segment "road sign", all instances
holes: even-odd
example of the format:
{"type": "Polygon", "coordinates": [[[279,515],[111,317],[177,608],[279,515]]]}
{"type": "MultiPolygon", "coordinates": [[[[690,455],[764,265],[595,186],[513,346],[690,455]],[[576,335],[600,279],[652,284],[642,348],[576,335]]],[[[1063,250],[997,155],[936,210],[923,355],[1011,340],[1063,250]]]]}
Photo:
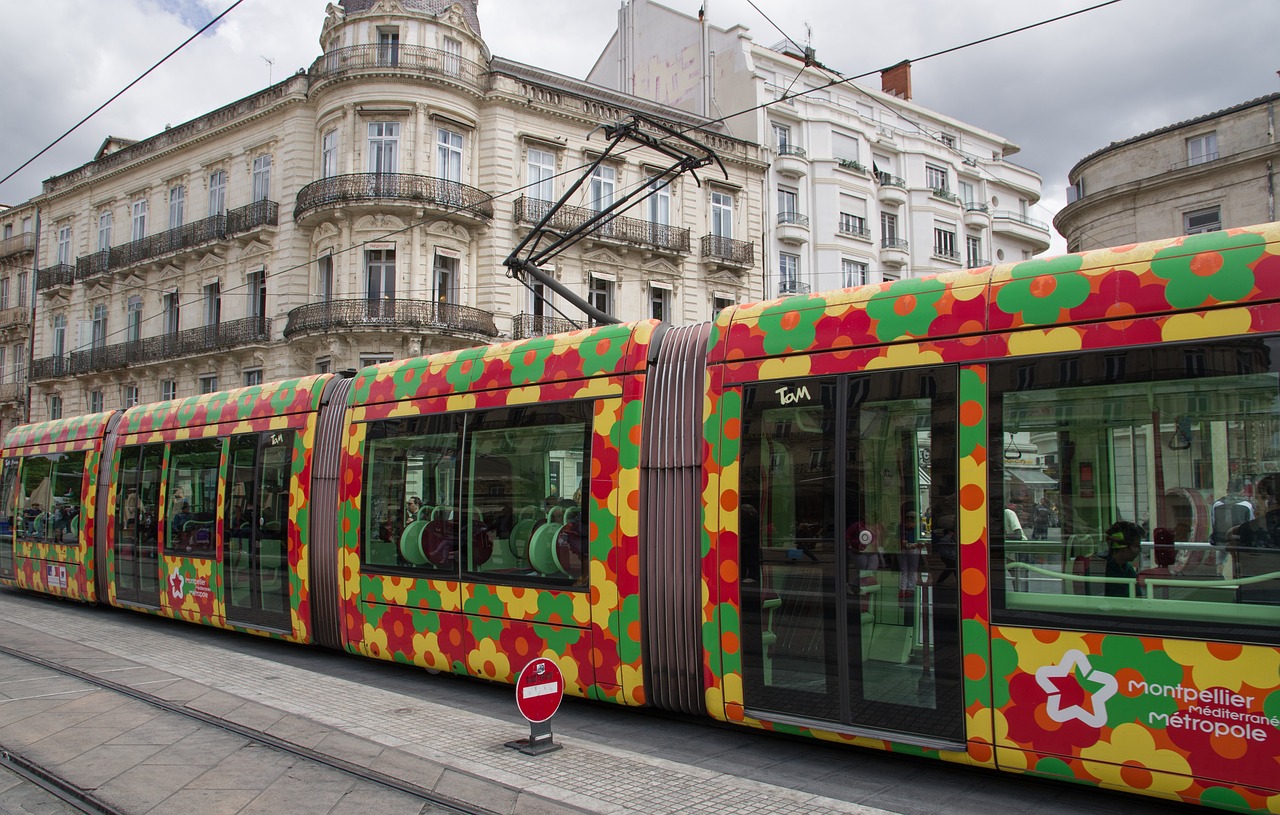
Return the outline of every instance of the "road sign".
{"type": "Polygon", "coordinates": [[[537,724],[549,720],[557,711],[562,699],[564,690],[564,681],[558,665],[552,660],[544,657],[540,657],[531,661],[520,674],[516,684],[517,707],[522,716],[531,723],[537,724]]]}

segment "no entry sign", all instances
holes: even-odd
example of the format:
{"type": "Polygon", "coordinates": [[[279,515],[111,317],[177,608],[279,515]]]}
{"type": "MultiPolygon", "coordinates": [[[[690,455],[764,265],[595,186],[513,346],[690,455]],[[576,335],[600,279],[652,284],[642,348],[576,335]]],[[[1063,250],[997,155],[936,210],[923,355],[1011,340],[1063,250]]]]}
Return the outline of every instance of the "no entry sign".
{"type": "Polygon", "coordinates": [[[531,723],[541,723],[550,719],[558,709],[562,699],[564,690],[564,681],[558,665],[549,658],[539,657],[530,662],[521,673],[516,684],[516,696],[518,709],[522,716],[531,723]]]}

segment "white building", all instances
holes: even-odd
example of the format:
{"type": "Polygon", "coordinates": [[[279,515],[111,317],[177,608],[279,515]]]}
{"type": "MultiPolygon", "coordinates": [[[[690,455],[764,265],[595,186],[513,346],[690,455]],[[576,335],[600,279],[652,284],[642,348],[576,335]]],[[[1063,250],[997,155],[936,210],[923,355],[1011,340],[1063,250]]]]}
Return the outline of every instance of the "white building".
{"type": "MultiPolygon", "coordinates": [[[[490,55],[480,33],[475,0],[344,0],[329,6],[320,38],[323,53],[308,70],[231,104],[142,140],[108,138],[92,162],[47,180],[39,197],[0,215],[22,244],[0,246],[0,349],[17,347],[24,334],[5,328],[3,291],[26,291],[23,269],[35,269],[30,418],[37,420],[158,400],[567,328],[582,315],[544,288],[533,293],[507,275],[503,261],[525,233],[602,149],[598,127],[641,114],[683,131],[717,151],[729,178],[704,171],[702,187],[685,176],[646,203],[588,235],[546,270],[569,290],[623,321],[657,316],[678,324],[706,320],[722,306],[758,296],[762,280],[749,236],[760,235],[765,161],[758,147],[695,115],[490,55]],[[28,216],[41,226],[35,236],[21,230],[28,216]]],[[[559,222],[572,227],[631,187],[648,185],[667,157],[644,147],[603,163],[559,222]]]]}
{"type": "Polygon", "coordinates": [[[619,12],[619,26],[589,75],[588,80],[712,118],[722,118],[734,136],[766,145],[771,165],[762,194],[765,204],[763,242],[768,260],[764,295],[825,289],[1027,258],[1049,247],[1049,225],[1028,217],[1029,208],[1040,198],[1041,180],[1037,173],[1007,161],[1019,148],[1002,137],[911,103],[909,63],[884,72],[882,91],[845,81],[790,45],[773,49],[758,45],[743,26],[721,28],[647,0],[626,0],[619,12]]]}

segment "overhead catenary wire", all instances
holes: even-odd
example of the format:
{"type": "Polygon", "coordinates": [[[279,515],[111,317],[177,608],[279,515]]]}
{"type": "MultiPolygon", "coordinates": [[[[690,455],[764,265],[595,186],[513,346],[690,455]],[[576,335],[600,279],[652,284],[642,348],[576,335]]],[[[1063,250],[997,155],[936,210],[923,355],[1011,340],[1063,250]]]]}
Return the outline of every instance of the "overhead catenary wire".
{"type": "MultiPolygon", "coordinates": [[[[786,102],[791,99],[819,92],[882,72],[884,67],[832,80],[828,83],[786,94],[725,115],[674,129],[680,135],[702,130],[719,136],[708,129],[712,126],[786,102]]],[[[1104,0],[1093,5],[931,52],[905,61],[916,63],[953,53],[1084,14],[1122,2],[1122,0],[1104,0]]],[[[439,208],[446,213],[454,213],[516,194],[545,182],[578,173],[591,164],[582,163],[553,174],[550,178],[524,184],[499,192],[490,193],[468,206],[457,205],[439,208]]],[[[385,232],[377,237],[341,248],[335,248],[327,257],[358,251],[366,242],[380,242],[407,232],[438,218],[438,212],[430,217],[414,221],[403,227],[385,232]]],[[[263,280],[276,277],[309,267],[319,259],[309,260],[266,273],[263,280]]],[[[166,57],[115,95],[99,109],[117,98],[165,61],[166,57]]],[[[237,0],[228,9],[186,41],[189,42],[244,1],[237,0]]],[[[224,289],[223,294],[233,294],[243,289],[248,296],[253,294],[248,282],[224,289]]],[[[642,144],[621,149],[616,155],[620,157],[642,148],[642,144]]],[[[146,324],[164,317],[163,312],[142,318],[141,323],[146,324]]],[[[45,149],[21,166],[26,166],[50,148],[45,149]]],[[[107,335],[113,337],[130,330],[126,328],[107,335]]],[[[89,114],[77,127],[95,114],[89,114]]],[[[181,49],[180,45],[169,56],[181,49]]]]}

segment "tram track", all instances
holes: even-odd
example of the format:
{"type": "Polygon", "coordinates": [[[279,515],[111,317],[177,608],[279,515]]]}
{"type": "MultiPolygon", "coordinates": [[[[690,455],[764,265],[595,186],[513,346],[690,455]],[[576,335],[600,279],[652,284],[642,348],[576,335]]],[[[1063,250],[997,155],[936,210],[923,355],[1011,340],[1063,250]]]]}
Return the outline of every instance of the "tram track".
{"type": "MultiPolygon", "coordinates": [[[[445,812],[467,815],[500,815],[496,811],[475,805],[373,769],[278,737],[219,716],[194,709],[72,667],[0,644],[0,653],[87,684],[146,704],[165,712],[214,727],[268,748],[341,772],[353,778],[420,799],[445,812]]],[[[78,810],[93,815],[129,815],[85,789],[23,757],[20,753],[0,745],[0,765],[47,791],[78,810]]]]}

